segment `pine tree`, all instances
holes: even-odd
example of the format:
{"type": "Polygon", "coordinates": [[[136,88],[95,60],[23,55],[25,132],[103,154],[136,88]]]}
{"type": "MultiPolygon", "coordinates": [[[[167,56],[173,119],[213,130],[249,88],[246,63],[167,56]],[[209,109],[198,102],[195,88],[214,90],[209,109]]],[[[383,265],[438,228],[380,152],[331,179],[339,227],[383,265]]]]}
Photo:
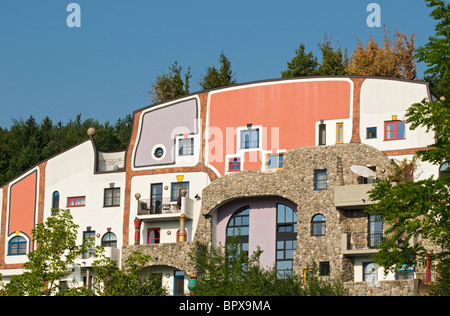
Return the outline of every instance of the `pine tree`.
{"type": "Polygon", "coordinates": [[[287,70],[281,72],[283,78],[285,78],[311,76],[315,75],[317,70],[319,66],[317,59],[312,52],[306,53],[304,44],[300,44],[299,48],[295,50],[295,55],[291,61],[287,62],[287,70]]]}
{"type": "Polygon", "coordinates": [[[228,86],[236,83],[236,80],[232,78],[234,76],[231,69],[231,63],[225,55],[223,51],[222,51],[219,58],[220,67],[218,71],[214,65],[207,68],[207,72],[205,76],[203,76],[200,82],[200,86],[205,90],[228,86]]]}
{"type": "Polygon", "coordinates": [[[149,92],[151,98],[154,103],[161,102],[170,100],[180,96],[187,95],[189,92],[189,81],[191,77],[190,66],[184,76],[184,81],[183,81],[181,72],[183,67],[179,66],[176,60],[169,68],[169,72],[158,75],[156,80],[149,92]]]}

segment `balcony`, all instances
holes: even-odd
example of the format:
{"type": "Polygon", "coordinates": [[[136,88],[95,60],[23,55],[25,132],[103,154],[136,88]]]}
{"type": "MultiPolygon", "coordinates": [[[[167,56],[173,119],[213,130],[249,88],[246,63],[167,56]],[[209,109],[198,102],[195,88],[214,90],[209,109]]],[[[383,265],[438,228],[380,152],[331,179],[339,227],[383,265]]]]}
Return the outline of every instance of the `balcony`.
{"type": "Polygon", "coordinates": [[[375,248],[381,243],[383,237],[383,233],[381,232],[365,233],[367,232],[350,232],[348,233],[343,233],[341,236],[341,251],[343,255],[358,256],[370,255],[379,251],[375,248]]]}
{"type": "Polygon", "coordinates": [[[115,172],[123,170],[125,170],[125,153],[124,151],[116,152],[100,152],[99,150],[97,160],[97,172],[115,172]]]}
{"type": "Polygon", "coordinates": [[[364,207],[374,203],[374,202],[370,200],[368,193],[373,188],[373,184],[358,184],[360,185],[355,185],[335,186],[334,191],[334,205],[339,208],[346,209],[360,209],[364,207]]]}
{"type": "Polygon", "coordinates": [[[187,219],[193,219],[193,213],[194,201],[185,197],[181,197],[181,206],[177,205],[177,201],[171,201],[167,198],[163,199],[161,204],[159,207],[151,206],[150,199],[139,199],[138,212],[138,219],[145,221],[158,221],[175,220],[179,219],[183,213],[187,219]]]}

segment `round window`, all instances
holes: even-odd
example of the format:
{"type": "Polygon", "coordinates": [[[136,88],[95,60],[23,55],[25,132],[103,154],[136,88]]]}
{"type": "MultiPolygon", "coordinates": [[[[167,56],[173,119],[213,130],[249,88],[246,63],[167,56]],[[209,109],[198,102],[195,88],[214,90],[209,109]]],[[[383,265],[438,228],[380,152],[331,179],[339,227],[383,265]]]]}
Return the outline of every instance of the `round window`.
{"type": "Polygon", "coordinates": [[[156,148],[154,152],[154,156],[157,158],[161,158],[163,156],[164,152],[163,148],[159,147],[157,148],[156,148]]]}

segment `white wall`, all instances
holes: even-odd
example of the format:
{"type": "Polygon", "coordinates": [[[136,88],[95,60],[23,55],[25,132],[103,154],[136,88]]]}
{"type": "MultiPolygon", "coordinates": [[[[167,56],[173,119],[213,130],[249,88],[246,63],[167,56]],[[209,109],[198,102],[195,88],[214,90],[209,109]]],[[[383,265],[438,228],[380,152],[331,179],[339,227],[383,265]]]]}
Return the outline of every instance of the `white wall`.
{"type": "Polygon", "coordinates": [[[392,120],[392,116],[396,115],[398,120],[404,120],[407,109],[414,103],[421,102],[424,98],[428,98],[428,92],[427,85],[423,83],[395,80],[372,79],[368,78],[364,82],[361,88],[360,103],[360,130],[361,142],[375,147],[380,150],[393,150],[411,148],[418,148],[425,147],[430,144],[434,143],[434,135],[430,133],[426,133],[425,129],[419,127],[413,131],[409,129],[409,124],[406,124],[405,135],[405,139],[399,140],[384,140],[384,122],[392,120]],[[369,127],[377,127],[377,139],[366,139],[366,129],[369,127]]]}
{"type": "MultiPolygon", "coordinates": [[[[185,219],[185,225],[188,230],[189,240],[192,240],[201,211],[201,200],[194,199],[197,194],[201,197],[202,191],[210,182],[208,174],[201,172],[189,173],[167,173],[161,174],[136,176],[132,178],[131,183],[130,215],[129,238],[131,244],[134,239],[134,233],[135,229],[133,220],[137,215],[137,201],[134,194],[139,193],[142,200],[150,199],[151,184],[156,183],[162,183],[163,189],[163,199],[166,198],[170,199],[171,195],[171,185],[178,182],[177,176],[183,176],[182,182],[189,182],[189,198],[194,201],[194,220],[185,219]]],[[[146,243],[147,239],[147,228],[154,227],[161,227],[161,243],[168,242],[176,242],[176,233],[179,228],[179,220],[172,220],[163,222],[154,222],[150,224],[143,223],[141,227],[141,243],[146,243]],[[166,232],[171,231],[169,236],[166,232]]]]}
{"type": "Polygon", "coordinates": [[[125,192],[125,172],[98,174],[94,174],[95,158],[93,144],[89,141],[87,141],[49,160],[47,164],[45,186],[46,187],[44,205],[44,222],[51,212],[53,191],[58,191],[60,195],[60,208],[65,209],[70,209],[75,224],[79,225],[79,232],[77,242],[82,244],[83,236],[83,232],[89,226],[96,234],[95,245],[101,245],[101,239],[107,231],[108,227],[117,236],[117,248],[122,248],[124,198],[125,192]],[[120,206],[114,207],[104,207],[104,189],[111,187],[120,188],[120,206]],[[68,207],[67,202],[67,197],[86,196],[86,206],[74,207],[68,207]]]}

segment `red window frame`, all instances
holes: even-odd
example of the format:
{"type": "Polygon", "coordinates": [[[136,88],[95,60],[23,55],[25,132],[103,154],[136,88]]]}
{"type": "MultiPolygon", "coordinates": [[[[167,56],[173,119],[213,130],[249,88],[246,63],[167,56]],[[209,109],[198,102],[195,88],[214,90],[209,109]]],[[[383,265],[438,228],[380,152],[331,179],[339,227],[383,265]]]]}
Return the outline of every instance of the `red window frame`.
{"type": "MultiPolygon", "coordinates": [[[[147,240],[147,244],[159,244],[160,242],[160,228],[148,228],[147,240]],[[157,237],[153,238],[150,238],[151,232],[153,231],[157,232],[157,237]],[[151,243],[150,242],[150,241],[155,241],[151,243]]],[[[156,234],[155,235],[156,237],[156,234]]]]}
{"type": "Polygon", "coordinates": [[[385,140],[392,140],[405,139],[405,131],[406,127],[403,121],[398,120],[394,120],[392,121],[385,121],[384,124],[384,132],[385,140]],[[404,128],[403,134],[404,132],[403,137],[398,137],[398,123],[403,124],[403,130],[404,128]],[[394,135],[394,137],[392,138],[388,138],[388,131],[391,132],[393,131],[394,135]],[[388,124],[394,124],[394,129],[392,129],[388,130],[388,124]]]}
{"type": "MultiPolygon", "coordinates": [[[[84,196],[78,196],[74,197],[68,197],[67,200],[67,207],[82,207],[86,205],[86,197],[84,196]],[[84,203],[82,204],[76,204],[76,200],[79,199],[83,199],[84,201],[84,203]]],[[[81,203],[81,200],[80,201],[81,203]]]]}
{"type": "MultiPolygon", "coordinates": [[[[188,239],[188,231],[185,227],[185,234],[184,232],[185,240],[186,242],[188,239]]],[[[178,243],[179,242],[180,230],[177,231],[177,235],[176,239],[178,243]]]]}
{"type": "Polygon", "coordinates": [[[229,162],[229,171],[231,172],[240,171],[241,169],[241,159],[239,158],[231,158],[229,162]]]}

